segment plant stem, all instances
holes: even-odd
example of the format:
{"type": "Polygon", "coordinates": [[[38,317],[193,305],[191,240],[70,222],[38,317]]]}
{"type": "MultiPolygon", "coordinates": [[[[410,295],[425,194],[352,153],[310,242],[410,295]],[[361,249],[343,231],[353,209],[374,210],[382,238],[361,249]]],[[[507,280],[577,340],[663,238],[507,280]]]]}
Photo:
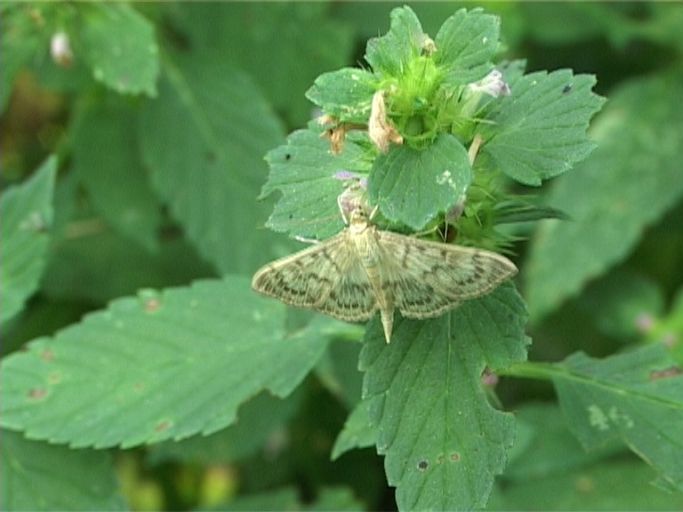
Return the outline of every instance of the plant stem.
{"type": "Polygon", "coordinates": [[[555,376],[565,372],[552,363],[536,362],[520,362],[503,369],[495,371],[499,375],[534,379],[551,380],[555,376]]]}

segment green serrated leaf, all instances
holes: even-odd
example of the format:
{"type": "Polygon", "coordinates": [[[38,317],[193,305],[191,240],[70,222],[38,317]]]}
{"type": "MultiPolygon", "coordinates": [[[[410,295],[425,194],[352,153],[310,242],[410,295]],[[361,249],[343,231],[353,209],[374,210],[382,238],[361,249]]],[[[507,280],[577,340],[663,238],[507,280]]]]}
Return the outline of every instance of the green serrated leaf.
{"type": "Polygon", "coordinates": [[[573,220],[569,222],[547,222],[540,227],[533,242],[527,267],[527,290],[532,318],[537,320],[557,307],[566,299],[578,293],[587,281],[600,275],[627,255],[639,239],[645,227],[651,224],[683,197],[683,182],[680,178],[680,156],[683,151],[683,137],[671,126],[683,126],[683,111],[674,100],[683,94],[683,82],[679,72],[631,81],[612,95],[609,104],[595,125],[594,134],[600,148],[569,175],[559,179],[546,202],[567,212],[573,220]],[[558,271],[558,261],[562,261],[562,271],[558,271]]]}
{"type": "Polygon", "coordinates": [[[149,452],[150,462],[154,464],[169,461],[179,461],[198,464],[222,464],[239,460],[257,453],[264,446],[271,435],[283,429],[285,425],[298,410],[302,397],[296,393],[284,400],[263,393],[239,407],[236,423],[209,436],[196,436],[177,442],[165,442],[150,448],[149,452]]]}
{"type": "Polygon", "coordinates": [[[306,97],[321,108],[325,113],[333,116],[343,122],[362,123],[367,123],[370,115],[372,98],[375,88],[373,83],[375,79],[371,73],[360,69],[352,68],[344,68],[337,71],[325,73],[316,78],[314,84],[306,93],[306,97]]]}
{"type": "Polygon", "coordinates": [[[35,173],[29,180],[4,192],[0,201],[0,262],[0,301],[2,305],[0,312],[0,326],[22,310],[25,302],[37,288],[45,265],[49,239],[49,231],[53,218],[53,194],[57,165],[56,157],[50,157],[35,173]]]}
{"type": "Polygon", "coordinates": [[[389,31],[383,36],[370,39],[367,44],[365,58],[375,72],[395,77],[401,76],[408,62],[420,55],[425,36],[423,32],[418,18],[410,7],[406,6],[391,10],[391,25],[389,31]]]}
{"type": "Polygon", "coordinates": [[[84,109],[73,129],[73,160],[74,170],[85,187],[95,207],[112,226],[149,250],[158,248],[157,232],[161,219],[158,201],[149,184],[146,171],[140,160],[136,131],[130,129],[137,124],[137,111],[133,109],[131,104],[108,96],[102,101],[92,103],[84,109]]]}
{"type": "Polygon", "coordinates": [[[364,400],[371,400],[369,414],[377,430],[377,450],[385,456],[385,468],[389,484],[397,487],[396,498],[400,510],[457,510],[484,507],[491,491],[494,475],[501,473],[506,461],[506,454],[514,440],[514,418],[491,408],[481,383],[481,375],[487,365],[495,369],[525,359],[528,340],[524,334],[526,314],[524,305],[513,286],[504,284],[488,296],[467,302],[443,317],[427,321],[398,320],[391,345],[385,343],[379,320],[370,322],[360,360],[361,370],[365,371],[364,400]]]}
{"type": "Polygon", "coordinates": [[[330,459],[335,460],[345,453],[353,449],[369,447],[377,444],[377,431],[372,424],[369,413],[370,404],[371,400],[366,400],[357,404],[347,419],[342,430],[336,439],[330,459]]]}
{"type": "Polygon", "coordinates": [[[223,280],[197,282],[192,287],[173,289],[160,292],[142,291],[137,298],[126,298],[112,302],[107,310],[87,316],[83,322],[58,333],[54,339],[41,338],[29,344],[27,351],[5,357],[1,366],[2,395],[0,425],[13,430],[22,430],[30,437],[82,447],[130,446],[170,439],[178,440],[199,433],[207,435],[227,426],[235,420],[238,405],[265,389],[280,397],[287,396],[313,367],[326,348],[329,319],[317,317],[308,328],[286,335],[284,329],[285,307],[278,302],[260,297],[251,291],[247,278],[230,277],[223,280]]]}
{"type": "Polygon", "coordinates": [[[109,453],[103,451],[83,450],[72,450],[62,446],[55,446],[25,439],[21,434],[4,430],[0,434],[2,441],[0,445],[0,509],[8,511],[99,510],[126,510],[126,504],[118,492],[117,480],[109,453]]]}
{"type": "Polygon", "coordinates": [[[683,494],[665,492],[652,485],[651,481],[656,474],[645,465],[628,460],[598,464],[572,473],[522,481],[506,487],[493,505],[488,510],[565,511],[584,511],[588,510],[601,511],[664,511],[679,510],[683,505],[683,494]]]}
{"type": "Polygon", "coordinates": [[[293,236],[323,239],[339,232],[344,226],[337,203],[337,198],[344,188],[344,182],[334,178],[336,173],[343,170],[364,173],[369,170],[369,165],[364,159],[364,153],[358,145],[348,141],[340,155],[331,155],[328,141],[320,138],[319,134],[310,130],[298,130],[289,135],[286,145],[281,146],[269,152],[266,159],[271,169],[267,182],[263,187],[262,195],[266,196],[277,190],[282,193],[266,225],[276,231],[286,232],[293,236]]]}
{"type": "Polygon", "coordinates": [[[558,366],[561,371],[553,373],[553,378],[561,405],[569,427],[586,449],[592,449],[614,440],[621,440],[653,467],[671,484],[683,491],[683,439],[679,434],[683,429],[683,373],[661,344],[643,347],[628,353],[612,356],[602,360],[593,359],[582,353],[575,354],[558,366]]]}
{"type": "Polygon", "coordinates": [[[166,73],[161,77],[158,100],[146,103],[141,120],[140,133],[144,163],[152,170],[153,185],[169,204],[173,214],[184,226],[190,239],[196,244],[202,254],[222,272],[250,272],[276,256],[272,235],[261,228],[267,213],[267,205],[256,205],[255,200],[265,175],[264,153],[282,140],[281,125],[250,79],[215,53],[204,54],[190,53],[166,61],[166,73]]]}
{"type": "Polygon", "coordinates": [[[499,42],[500,20],[497,16],[486,14],[480,9],[467,10],[461,9],[445,21],[436,36],[435,41],[437,50],[434,56],[435,62],[445,70],[446,81],[452,85],[463,85],[478,80],[487,74],[493,67],[490,61],[497,49],[499,42]]]}
{"type": "Polygon", "coordinates": [[[156,95],[156,82],[159,72],[159,50],[155,39],[154,28],[147,20],[130,6],[122,3],[105,4],[95,3],[83,6],[82,11],[81,45],[80,49],[92,70],[93,77],[110,88],[120,93],[156,95]]]}
{"type": "Polygon", "coordinates": [[[549,73],[544,71],[527,74],[510,80],[511,95],[491,102],[483,115],[492,124],[481,124],[480,133],[484,139],[482,152],[493,159],[496,166],[507,175],[523,184],[538,186],[545,179],[559,175],[572,168],[575,163],[585,158],[595,147],[586,134],[590,119],[600,108],[604,100],[591,91],[596,79],[591,75],[575,75],[569,70],[560,70],[549,73]]]}
{"type": "Polygon", "coordinates": [[[472,172],[466,149],[453,135],[441,134],[432,145],[423,150],[416,150],[406,146],[393,147],[386,155],[381,155],[375,160],[368,183],[368,193],[372,203],[379,205],[380,210],[384,216],[393,221],[400,222],[416,230],[422,229],[426,224],[440,213],[445,213],[463,198],[472,179],[472,172]]]}

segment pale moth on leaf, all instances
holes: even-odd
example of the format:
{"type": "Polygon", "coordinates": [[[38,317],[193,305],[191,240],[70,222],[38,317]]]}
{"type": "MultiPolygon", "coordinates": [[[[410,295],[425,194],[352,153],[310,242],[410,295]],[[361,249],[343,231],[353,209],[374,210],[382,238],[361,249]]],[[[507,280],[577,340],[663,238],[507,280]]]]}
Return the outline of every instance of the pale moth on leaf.
{"type": "Polygon", "coordinates": [[[369,214],[359,186],[355,184],[344,191],[338,198],[338,203],[346,228],[338,234],[309,248],[267,264],[256,272],[252,281],[253,289],[291,305],[316,310],[341,320],[355,322],[367,321],[379,310],[387,344],[391,339],[394,311],[398,309],[404,317],[418,319],[432,318],[440,315],[463,301],[485,295],[517,272],[515,265],[505,257],[489,251],[423,240],[417,238],[379,229],[370,222],[377,208],[369,214]]]}

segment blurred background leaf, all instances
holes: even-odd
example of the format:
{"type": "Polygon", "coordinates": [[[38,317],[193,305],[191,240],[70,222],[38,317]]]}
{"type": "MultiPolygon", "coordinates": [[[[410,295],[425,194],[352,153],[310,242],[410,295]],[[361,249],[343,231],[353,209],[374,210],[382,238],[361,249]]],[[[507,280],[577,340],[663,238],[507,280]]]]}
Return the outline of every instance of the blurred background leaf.
{"type": "Polygon", "coordinates": [[[54,157],[50,157],[30,180],[5,192],[0,200],[0,217],[2,221],[0,232],[0,258],[2,262],[0,280],[0,299],[2,303],[2,310],[0,314],[0,325],[4,323],[18,313],[23,307],[26,300],[37,288],[45,263],[49,240],[49,233],[53,218],[53,194],[57,162],[54,157]]]}
{"type": "Polygon", "coordinates": [[[24,438],[20,433],[2,430],[1,434],[0,455],[0,486],[2,490],[0,497],[0,505],[3,510],[31,511],[70,510],[119,510],[126,509],[125,501],[119,492],[118,483],[112,465],[111,454],[105,451],[85,450],[74,450],[24,438]]]}

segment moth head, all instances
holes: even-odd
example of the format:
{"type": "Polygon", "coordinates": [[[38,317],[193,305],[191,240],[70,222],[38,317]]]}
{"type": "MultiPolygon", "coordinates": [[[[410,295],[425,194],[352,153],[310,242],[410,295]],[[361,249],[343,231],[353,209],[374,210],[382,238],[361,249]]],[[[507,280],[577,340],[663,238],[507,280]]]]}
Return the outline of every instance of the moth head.
{"type": "Polygon", "coordinates": [[[349,217],[349,227],[361,230],[368,226],[369,219],[367,211],[363,207],[359,205],[351,210],[349,217]]]}

